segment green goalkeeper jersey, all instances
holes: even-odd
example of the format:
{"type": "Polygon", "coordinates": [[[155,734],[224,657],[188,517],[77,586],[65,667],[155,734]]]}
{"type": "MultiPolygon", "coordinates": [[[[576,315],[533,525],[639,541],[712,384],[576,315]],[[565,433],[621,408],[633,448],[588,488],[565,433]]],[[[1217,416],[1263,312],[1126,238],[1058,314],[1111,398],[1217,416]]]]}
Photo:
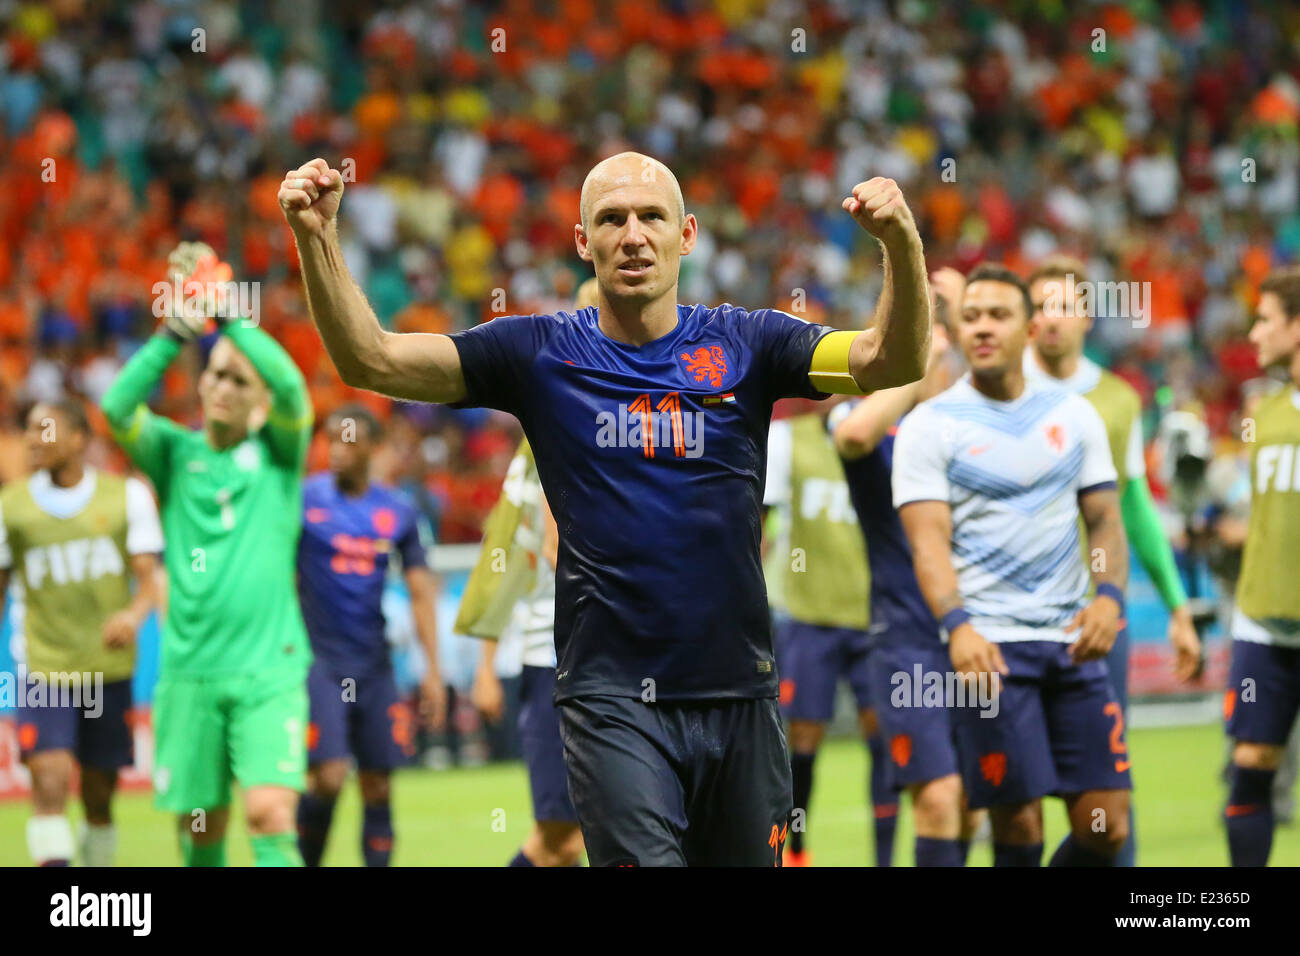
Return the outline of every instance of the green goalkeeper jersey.
{"type": "Polygon", "coordinates": [[[304,380],[287,354],[267,333],[237,321],[224,326],[224,332],[249,359],[268,386],[273,400],[266,424],[233,447],[213,449],[203,431],[190,430],[151,412],[144,401],[181,348],[174,340],[156,335],[130,360],[101,403],[117,441],[153,482],[160,498],[168,583],[167,613],[163,630],[162,677],[210,677],[255,674],[268,679],[309,667],[311,655],[297,596],[295,577],[296,552],[301,529],[301,480],[311,434],[312,414],[304,380]]]}

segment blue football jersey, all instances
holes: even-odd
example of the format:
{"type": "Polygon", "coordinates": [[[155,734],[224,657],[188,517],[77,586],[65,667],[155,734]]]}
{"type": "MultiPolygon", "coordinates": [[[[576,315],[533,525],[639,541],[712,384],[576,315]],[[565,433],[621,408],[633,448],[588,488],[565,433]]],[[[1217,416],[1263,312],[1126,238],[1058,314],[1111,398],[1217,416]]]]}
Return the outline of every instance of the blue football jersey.
{"type": "Polygon", "coordinates": [[[419,535],[416,511],[398,491],[371,483],[362,495],[354,497],[341,492],[332,473],[312,474],[303,484],[303,527],[297,559],[300,603],[315,656],[342,674],[366,674],[389,665],[382,604],[385,578],[392,555],[397,554],[403,569],[425,566],[425,551],[419,535]]]}
{"type": "Polygon", "coordinates": [[[468,404],[492,407],[517,415],[533,448],[541,481],[560,531],[556,584],[557,699],[601,694],[659,700],[777,696],[777,683],[759,546],[767,435],[774,402],[783,397],[825,398],[807,378],[814,346],[829,329],[777,311],[678,305],[678,323],[669,333],[640,347],[617,342],[598,329],[596,308],[554,314],[505,317],[453,335],[462,363],[468,404]]]}

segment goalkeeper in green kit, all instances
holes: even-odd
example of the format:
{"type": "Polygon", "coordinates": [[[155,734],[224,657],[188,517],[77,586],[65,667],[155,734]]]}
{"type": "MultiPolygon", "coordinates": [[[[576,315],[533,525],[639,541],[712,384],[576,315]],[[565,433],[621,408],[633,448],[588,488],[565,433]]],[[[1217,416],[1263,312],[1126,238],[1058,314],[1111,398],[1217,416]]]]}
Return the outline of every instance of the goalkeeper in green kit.
{"type": "Polygon", "coordinates": [[[297,798],[305,783],[308,704],[305,681],[311,655],[295,587],[295,557],[300,532],[301,479],[312,429],[312,413],[304,379],[286,352],[268,334],[227,312],[230,268],[202,243],[182,243],[169,259],[169,280],[184,283],[185,299],[169,298],[160,330],[133,356],[101,401],[116,440],[154,484],[160,498],[168,587],[161,670],[154,699],[156,805],[179,815],[181,848],[187,866],[224,866],[224,841],[233,780],[240,784],[256,865],[301,865],[294,828],[297,798]],[[144,403],[184,344],[202,334],[214,314],[221,332],[198,383],[203,423],[196,432],[152,413],[144,403]]]}

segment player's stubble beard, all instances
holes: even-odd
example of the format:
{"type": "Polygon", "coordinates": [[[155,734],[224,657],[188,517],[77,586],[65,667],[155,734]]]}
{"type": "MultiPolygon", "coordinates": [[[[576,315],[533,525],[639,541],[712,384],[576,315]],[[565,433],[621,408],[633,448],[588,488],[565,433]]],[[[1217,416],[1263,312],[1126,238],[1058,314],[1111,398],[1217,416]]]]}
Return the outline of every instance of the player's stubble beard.
{"type": "Polygon", "coordinates": [[[982,367],[977,367],[972,353],[966,355],[971,374],[980,392],[1000,400],[1014,400],[1024,389],[1023,358],[1024,350],[1029,344],[1027,332],[1024,336],[1012,336],[1003,341],[994,340],[990,343],[996,348],[993,364],[986,364],[982,367]]]}
{"type": "Polygon", "coordinates": [[[646,317],[661,302],[668,300],[674,307],[672,319],[659,334],[667,334],[676,324],[675,308],[677,300],[679,262],[674,262],[672,270],[666,270],[662,257],[656,253],[649,275],[638,283],[630,284],[618,273],[617,262],[623,257],[620,251],[610,262],[607,285],[602,285],[600,291],[609,305],[615,320],[624,325],[630,318],[634,321],[644,322],[646,317]]]}
{"type": "Polygon", "coordinates": [[[1059,369],[1067,364],[1072,365],[1082,356],[1084,340],[1087,333],[1086,327],[1079,335],[1073,335],[1070,330],[1057,328],[1049,337],[1040,325],[1027,345],[1035,351],[1043,366],[1051,370],[1059,369]]]}

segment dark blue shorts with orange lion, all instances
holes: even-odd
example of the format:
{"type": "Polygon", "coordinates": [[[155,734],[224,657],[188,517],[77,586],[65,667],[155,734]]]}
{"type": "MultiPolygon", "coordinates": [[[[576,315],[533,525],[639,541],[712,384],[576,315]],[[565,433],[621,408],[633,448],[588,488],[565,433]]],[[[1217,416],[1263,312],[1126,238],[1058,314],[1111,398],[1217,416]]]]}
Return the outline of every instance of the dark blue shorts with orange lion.
{"type": "Polygon", "coordinates": [[[874,645],[868,657],[867,674],[880,732],[890,754],[890,783],[898,790],[957,773],[959,769],[953,715],[945,705],[933,706],[910,692],[918,673],[943,675],[952,670],[946,646],[935,636],[926,641],[882,641],[874,645]]]}
{"type": "Polygon", "coordinates": [[[1104,659],[1073,664],[1066,643],[1046,641],[1003,642],[998,645],[1010,673],[1003,681],[994,716],[981,716],[995,709],[970,706],[953,708],[962,774],[971,809],[1021,803],[1049,795],[1061,795],[1094,790],[1132,789],[1123,716],[1109,681],[1104,659]]]}
{"type": "Polygon", "coordinates": [[[833,715],[836,689],[841,678],[847,678],[860,711],[870,706],[867,682],[867,660],[870,644],[867,632],[860,629],[810,624],[788,618],[779,618],[775,626],[775,655],[780,678],[780,703],[786,719],[829,722],[833,715]]]}

